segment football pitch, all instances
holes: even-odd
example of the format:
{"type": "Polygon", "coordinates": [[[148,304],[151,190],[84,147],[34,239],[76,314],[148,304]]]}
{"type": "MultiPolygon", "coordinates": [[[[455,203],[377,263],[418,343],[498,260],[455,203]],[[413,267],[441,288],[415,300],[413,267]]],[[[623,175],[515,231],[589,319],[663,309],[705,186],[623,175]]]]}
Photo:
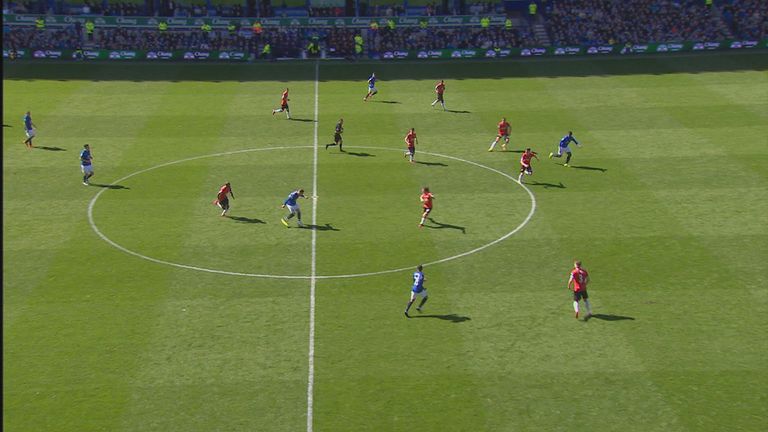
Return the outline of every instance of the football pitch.
{"type": "Polygon", "coordinates": [[[3,427],[11,431],[761,431],[768,426],[768,57],[759,53],[488,62],[203,64],[5,63],[3,86],[3,427]],[[593,317],[575,319],[566,279],[576,258],[590,271],[593,317]],[[416,265],[423,264],[429,298],[422,313],[403,315],[416,265]],[[305,228],[282,226],[283,200],[298,187],[309,197],[300,201],[305,228]],[[569,129],[579,141],[569,167],[549,156],[569,129]],[[487,152],[502,116],[511,122],[510,150],[487,152]],[[85,143],[92,147],[95,177],[84,187],[78,157],[85,143]],[[538,153],[533,174],[517,184],[520,154],[528,146],[538,153]],[[419,193],[427,185],[436,197],[431,219],[421,229],[419,193]],[[234,197],[228,218],[212,203],[221,185],[231,181],[234,197]],[[25,149],[22,117],[28,109],[37,128],[34,149],[25,149]],[[404,135],[412,126],[418,135],[415,164],[404,158],[404,135]],[[272,113],[286,87],[290,88],[291,119],[272,113]],[[439,79],[446,79],[446,111],[430,105],[439,79]],[[344,118],[344,151],[330,146],[338,119],[344,118]],[[363,103],[369,73],[377,74],[379,94],[363,103]]]}

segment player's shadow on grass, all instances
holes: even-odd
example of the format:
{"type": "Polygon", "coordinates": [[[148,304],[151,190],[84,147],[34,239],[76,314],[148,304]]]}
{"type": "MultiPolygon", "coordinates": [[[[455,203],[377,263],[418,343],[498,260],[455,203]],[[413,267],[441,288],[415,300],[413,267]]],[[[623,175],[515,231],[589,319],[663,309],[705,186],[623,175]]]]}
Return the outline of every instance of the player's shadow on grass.
{"type": "Polygon", "coordinates": [[[129,190],[130,188],[125,186],[114,184],[104,184],[90,183],[91,186],[109,189],[114,190],[129,190]]]}
{"type": "Polygon", "coordinates": [[[607,321],[614,321],[631,320],[635,320],[635,318],[627,316],[616,315],[608,314],[594,314],[589,317],[589,319],[597,319],[607,321]]]}
{"type": "Polygon", "coordinates": [[[314,122],[316,121],[312,119],[296,118],[291,118],[288,120],[292,121],[305,122],[314,122]]]}
{"type": "Polygon", "coordinates": [[[607,170],[608,169],[598,167],[584,166],[573,166],[572,164],[571,168],[578,169],[594,171],[606,172],[607,170]]]}
{"type": "Polygon", "coordinates": [[[7,127],[9,128],[13,126],[7,124],[3,124],[4,129],[5,128],[7,127]]]}
{"type": "Polygon", "coordinates": [[[440,223],[431,218],[427,219],[434,225],[424,225],[424,227],[432,229],[442,229],[447,228],[459,230],[463,233],[461,234],[466,234],[466,228],[462,226],[440,223]]]}
{"type": "Polygon", "coordinates": [[[309,229],[321,231],[340,231],[340,229],[335,228],[329,224],[327,223],[324,225],[312,225],[314,224],[305,225],[305,229],[309,229]]]}
{"type": "Polygon", "coordinates": [[[448,110],[444,110],[447,112],[461,114],[467,114],[471,113],[471,111],[461,110],[452,110],[446,109],[448,110]]]}
{"type": "Polygon", "coordinates": [[[546,189],[551,188],[558,188],[563,189],[567,187],[561,182],[557,184],[542,182],[541,182],[536,181],[531,183],[527,183],[528,185],[533,186],[542,186],[546,189]]]}
{"type": "Polygon", "coordinates": [[[414,161],[418,164],[430,166],[438,166],[447,167],[448,165],[444,163],[438,162],[430,162],[418,161],[414,161]]]}
{"type": "Polygon", "coordinates": [[[354,152],[344,151],[342,152],[348,155],[360,157],[375,157],[376,155],[365,152],[354,152]]]}
{"type": "Polygon", "coordinates": [[[51,151],[66,151],[66,149],[58,147],[40,146],[36,146],[32,148],[34,148],[42,150],[51,151]]]}
{"type": "Polygon", "coordinates": [[[389,104],[400,104],[402,103],[398,101],[388,100],[371,100],[370,102],[380,103],[389,104]]]}
{"type": "Polygon", "coordinates": [[[233,220],[238,222],[245,223],[266,224],[266,222],[262,220],[255,218],[249,218],[241,216],[226,216],[233,220]]]}
{"type": "Polygon", "coordinates": [[[448,321],[455,323],[459,323],[471,320],[471,318],[467,316],[462,316],[455,314],[445,314],[443,315],[432,314],[428,315],[414,315],[410,318],[431,318],[443,320],[448,321]]]}

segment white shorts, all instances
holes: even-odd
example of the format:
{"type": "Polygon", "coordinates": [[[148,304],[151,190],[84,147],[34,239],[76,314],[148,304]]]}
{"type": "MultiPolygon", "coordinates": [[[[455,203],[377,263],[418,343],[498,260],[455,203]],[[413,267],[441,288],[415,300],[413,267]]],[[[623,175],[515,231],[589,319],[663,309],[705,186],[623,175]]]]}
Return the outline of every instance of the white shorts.
{"type": "Polygon", "coordinates": [[[93,172],[93,166],[91,165],[81,165],[81,171],[85,174],[92,174],[93,172]]]}
{"type": "Polygon", "coordinates": [[[377,89],[374,87],[368,87],[368,92],[371,93],[377,92],[377,89]]]}
{"type": "Polygon", "coordinates": [[[296,213],[300,211],[300,207],[297,203],[295,206],[290,205],[286,205],[291,214],[296,213]]]}
{"type": "Polygon", "coordinates": [[[29,138],[35,137],[36,135],[35,130],[33,129],[29,129],[31,130],[26,130],[26,136],[29,138]]]}
{"type": "Polygon", "coordinates": [[[564,153],[571,153],[571,150],[569,146],[563,147],[559,146],[558,149],[558,155],[562,155],[564,153]]]}
{"type": "Polygon", "coordinates": [[[418,296],[425,298],[427,297],[427,289],[423,289],[421,292],[417,293],[413,291],[411,291],[411,295],[410,299],[413,300],[418,296]]]}

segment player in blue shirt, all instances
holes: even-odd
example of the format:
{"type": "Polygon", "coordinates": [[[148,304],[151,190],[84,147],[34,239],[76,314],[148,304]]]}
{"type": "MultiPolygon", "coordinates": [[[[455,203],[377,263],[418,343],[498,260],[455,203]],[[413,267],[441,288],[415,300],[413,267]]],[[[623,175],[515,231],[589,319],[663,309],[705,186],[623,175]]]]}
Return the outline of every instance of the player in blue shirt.
{"type": "Polygon", "coordinates": [[[375,87],[376,78],[375,73],[372,73],[370,77],[368,79],[368,92],[366,96],[364,97],[364,101],[366,101],[373,96],[378,93],[377,89],[375,87]]]}
{"type": "Polygon", "coordinates": [[[301,197],[308,199],[304,194],[304,189],[299,189],[290,193],[288,197],[284,202],[281,208],[285,208],[287,207],[290,213],[287,217],[281,218],[281,222],[287,227],[289,227],[288,220],[297,215],[298,227],[305,227],[301,220],[301,212],[299,204],[297,203],[297,199],[301,197]]]}
{"type": "Polygon", "coordinates": [[[555,157],[560,158],[564,152],[568,155],[565,164],[562,166],[568,167],[572,156],[572,152],[569,146],[570,142],[574,142],[577,146],[582,147],[575,138],[572,131],[569,131],[568,135],[565,136],[560,140],[557,154],[551,153],[549,154],[549,158],[555,157]]]}
{"type": "Polygon", "coordinates": [[[422,299],[418,307],[417,306],[417,311],[421,312],[424,305],[428,299],[427,291],[424,285],[425,278],[422,271],[423,267],[422,264],[417,266],[417,271],[413,273],[413,285],[411,291],[410,299],[408,303],[404,313],[407,318],[411,318],[408,313],[417,296],[422,297],[422,299]]]}
{"type": "Polygon", "coordinates": [[[35,136],[35,126],[31,118],[31,112],[28,110],[23,118],[25,132],[27,138],[23,141],[27,148],[33,148],[32,140],[35,136]]]}
{"type": "Polygon", "coordinates": [[[85,144],[83,149],[80,154],[81,170],[83,174],[83,185],[89,186],[89,180],[94,174],[92,164],[92,157],[89,145],[85,144]]]}

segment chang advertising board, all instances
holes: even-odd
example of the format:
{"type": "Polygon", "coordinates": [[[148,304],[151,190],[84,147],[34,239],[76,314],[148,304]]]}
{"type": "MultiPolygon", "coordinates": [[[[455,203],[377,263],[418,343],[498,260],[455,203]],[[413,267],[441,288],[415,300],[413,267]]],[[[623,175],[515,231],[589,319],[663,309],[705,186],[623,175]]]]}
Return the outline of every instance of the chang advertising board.
{"type": "Polygon", "coordinates": [[[580,54],[582,48],[578,47],[559,47],[554,50],[554,55],[573,55],[580,54]]]}
{"type": "MultiPolygon", "coordinates": [[[[18,49],[20,50],[16,50],[16,58],[22,58],[26,54],[26,50],[22,49],[18,49]]],[[[10,51],[12,50],[7,49],[3,49],[3,58],[9,58],[10,56],[10,51]]]]}
{"type": "Polygon", "coordinates": [[[33,58],[38,59],[58,59],[62,57],[62,51],[58,50],[37,50],[33,52],[33,58]]]}
{"type": "Polygon", "coordinates": [[[242,60],[246,57],[244,52],[232,51],[223,51],[218,54],[218,59],[223,60],[242,60]]]}
{"type": "Polygon", "coordinates": [[[147,52],[146,57],[149,60],[153,60],[157,59],[166,60],[171,59],[173,56],[173,52],[169,51],[151,51],[147,52]]]}
{"type": "Polygon", "coordinates": [[[210,53],[205,51],[186,51],[183,55],[183,59],[188,60],[206,60],[210,58],[210,53]]]}
{"type": "Polygon", "coordinates": [[[525,48],[521,50],[521,56],[540,56],[546,54],[546,49],[544,48],[525,48]]]}
{"type": "Polygon", "coordinates": [[[131,60],[136,58],[136,52],[134,51],[120,50],[122,51],[110,51],[108,55],[108,59],[123,60],[131,60]]]}

